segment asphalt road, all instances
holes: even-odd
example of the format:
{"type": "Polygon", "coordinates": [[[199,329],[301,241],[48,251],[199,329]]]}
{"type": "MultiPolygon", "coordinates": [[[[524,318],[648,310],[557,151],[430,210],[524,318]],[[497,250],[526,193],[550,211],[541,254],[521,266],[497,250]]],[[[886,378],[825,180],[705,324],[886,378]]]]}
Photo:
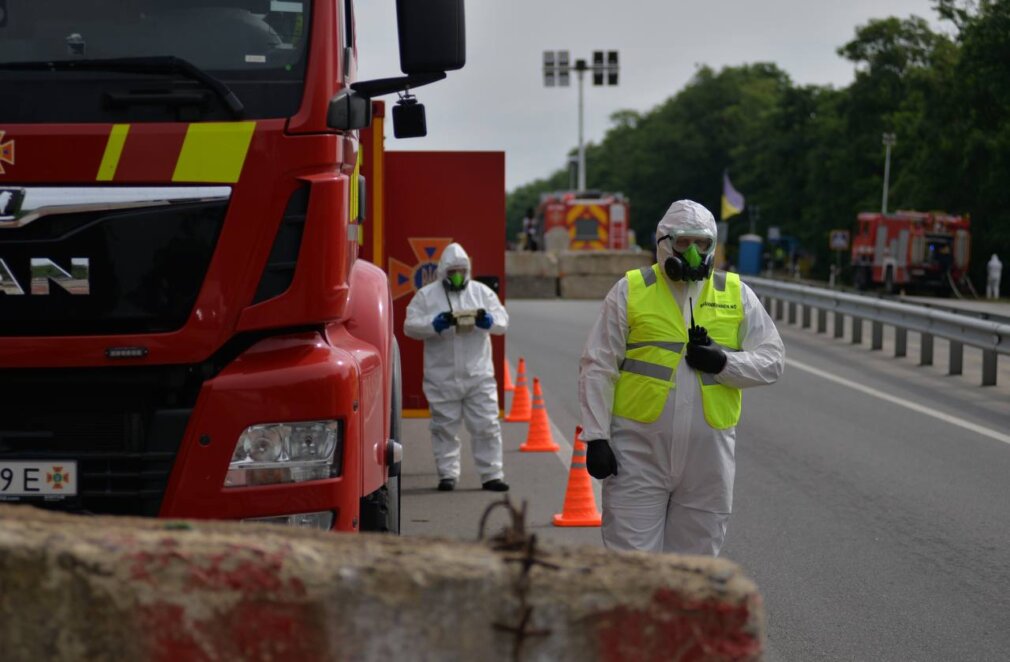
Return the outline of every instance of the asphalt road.
{"type": "MultiPolygon", "coordinates": [[[[779,322],[789,358],[786,373],[778,384],[745,393],[743,418],[738,429],[735,510],[722,556],[741,564],[761,589],[767,610],[768,660],[1006,660],[1010,642],[1010,361],[1002,361],[998,387],[979,388],[980,359],[966,349],[964,376],[946,376],[946,348],[937,341],[935,366],[917,367],[917,337],[909,333],[908,359],[892,359],[889,338],[883,353],[868,350],[869,328],[860,347],[779,322]]],[[[569,437],[579,419],[576,389],[578,358],[600,302],[554,301],[509,301],[512,323],[506,347],[511,364],[524,355],[532,375],[540,376],[557,437],[569,437]]],[[[467,455],[462,490],[448,495],[432,491],[436,480],[424,421],[410,421],[405,462],[404,533],[474,538],[481,513],[497,496],[482,492],[467,455]]],[[[512,498],[529,502],[531,528],[542,536],[580,544],[600,544],[598,529],[555,529],[549,517],[560,508],[571,450],[541,456],[516,451],[526,432],[523,424],[504,424],[507,478],[513,485],[512,498]]]]}

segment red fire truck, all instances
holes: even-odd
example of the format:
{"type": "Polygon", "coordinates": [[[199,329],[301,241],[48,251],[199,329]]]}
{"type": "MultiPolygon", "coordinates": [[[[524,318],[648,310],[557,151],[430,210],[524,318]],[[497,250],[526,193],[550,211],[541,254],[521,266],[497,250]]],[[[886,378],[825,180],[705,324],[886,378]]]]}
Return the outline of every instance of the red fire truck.
{"type": "Polygon", "coordinates": [[[595,191],[573,192],[544,193],[537,211],[537,221],[542,235],[541,248],[549,251],[572,250],[623,250],[629,248],[630,202],[621,194],[614,194],[595,191]]]}
{"type": "Polygon", "coordinates": [[[858,227],[852,242],[851,253],[855,284],[862,290],[874,285],[882,286],[888,293],[903,288],[946,290],[951,287],[957,288],[964,279],[969,265],[970,251],[970,219],[966,216],[956,216],[941,212],[898,211],[892,214],[866,212],[858,214],[858,227]]]}
{"type": "MultiPolygon", "coordinates": [[[[464,64],[463,1],[397,0],[402,77],[358,82],[352,0],[4,0],[0,8],[0,369],[0,499],[78,512],[262,520],[321,529],[398,531],[399,369],[387,276],[380,268],[357,258],[365,191],[359,134],[371,122],[372,98],[436,81],[464,64]]],[[[423,109],[408,93],[392,111],[397,135],[423,134],[423,109]]]]}

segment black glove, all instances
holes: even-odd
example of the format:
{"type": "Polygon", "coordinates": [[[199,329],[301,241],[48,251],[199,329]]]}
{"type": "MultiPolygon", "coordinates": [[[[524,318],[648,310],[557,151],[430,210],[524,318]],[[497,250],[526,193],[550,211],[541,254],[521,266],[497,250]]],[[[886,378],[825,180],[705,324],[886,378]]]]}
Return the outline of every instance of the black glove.
{"type": "Polygon", "coordinates": [[[588,473],[593,477],[599,479],[604,479],[611,475],[617,475],[618,471],[618,466],[616,458],[611,449],[607,440],[603,439],[587,441],[587,453],[586,462],[588,473]]]}
{"type": "Polygon", "coordinates": [[[454,321],[453,316],[450,312],[446,311],[438,314],[433,320],[432,325],[435,331],[439,333],[453,325],[454,321]]]}
{"type": "Polygon", "coordinates": [[[689,366],[698,371],[714,374],[721,372],[727,363],[726,353],[708,337],[707,331],[704,327],[694,326],[689,329],[689,342],[687,348],[686,360],[689,366]]]}
{"type": "Polygon", "coordinates": [[[692,324],[692,325],[689,329],[689,343],[701,346],[706,346],[711,344],[711,340],[708,335],[707,330],[705,327],[692,324]]]}
{"type": "Polygon", "coordinates": [[[494,322],[493,318],[485,309],[481,308],[477,312],[475,321],[476,327],[487,330],[491,328],[494,322]]]}

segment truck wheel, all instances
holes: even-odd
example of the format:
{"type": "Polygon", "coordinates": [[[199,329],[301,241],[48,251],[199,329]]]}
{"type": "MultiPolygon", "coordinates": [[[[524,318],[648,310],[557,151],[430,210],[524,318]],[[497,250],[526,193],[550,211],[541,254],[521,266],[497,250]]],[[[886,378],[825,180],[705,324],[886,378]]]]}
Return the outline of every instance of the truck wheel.
{"type": "Polygon", "coordinates": [[[857,290],[864,291],[868,289],[870,280],[869,269],[862,266],[856,266],[854,273],[854,284],[857,290]]]}
{"type": "Polygon", "coordinates": [[[884,289],[886,293],[890,295],[895,293],[895,283],[894,276],[893,267],[889,266],[886,269],[884,283],[884,289]]]}
{"type": "MultiPolygon", "coordinates": [[[[401,476],[389,476],[385,485],[360,500],[360,530],[399,535],[401,518],[401,476]]],[[[402,404],[400,358],[397,344],[394,338],[391,352],[392,356],[391,367],[392,377],[390,419],[390,435],[393,441],[401,442],[401,426],[402,404]]]]}
{"type": "Polygon", "coordinates": [[[361,499],[360,508],[360,531],[387,533],[398,535],[400,527],[400,482],[399,477],[390,477],[387,483],[372,493],[361,499]]]}

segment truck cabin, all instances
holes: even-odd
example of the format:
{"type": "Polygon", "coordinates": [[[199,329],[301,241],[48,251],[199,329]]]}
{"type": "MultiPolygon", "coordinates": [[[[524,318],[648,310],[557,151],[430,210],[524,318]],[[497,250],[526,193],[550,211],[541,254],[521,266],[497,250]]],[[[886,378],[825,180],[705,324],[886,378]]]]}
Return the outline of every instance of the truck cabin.
{"type": "MultiPolygon", "coordinates": [[[[313,3],[260,0],[69,0],[6,0],[0,24],[0,62],[18,87],[17,102],[0,109],[0,121],[29,122],[222,121],[294,116],[301,104],[308,59],[309,32],[313,3]],[[233,95],[232,100],[214,81],[223,81],[233,95]]],[[[345,39],[353,39],[349,23],[345,28],[345,39]]]]}

